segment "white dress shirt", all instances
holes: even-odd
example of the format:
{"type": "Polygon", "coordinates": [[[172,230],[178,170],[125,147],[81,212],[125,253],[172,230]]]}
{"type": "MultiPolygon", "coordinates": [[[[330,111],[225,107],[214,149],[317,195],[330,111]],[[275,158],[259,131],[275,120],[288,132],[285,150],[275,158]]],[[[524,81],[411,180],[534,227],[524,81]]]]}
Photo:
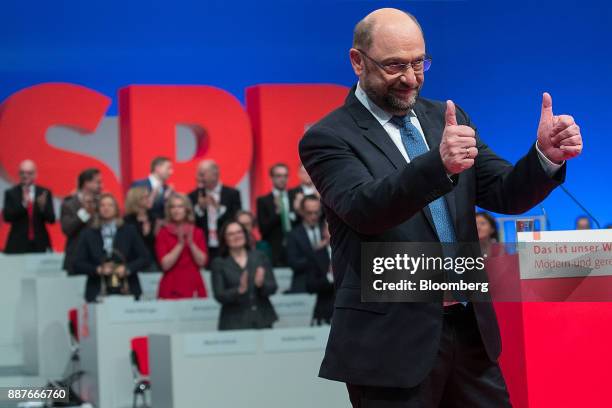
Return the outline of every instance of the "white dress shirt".
{"type": "Polygon", "coordinates": [[[212,197],[217,204],[219,204],[219,207],[216,207],[210,203],[207,208],[208,245],[215,248],[219,247],[218,235],[217,228],[218,219],[223,216],[226,211],[226,206],[220,205],[221,193],[222,184],[218,182],[217,184],[212,190],[206,189],[206,195],[212,197]]]}
{"type": "Polygon", "coordinates": [[[26,209],[28,206],[28,202],[32,202],[33,203],[35,199],[35,188],[34,184],[32,184],[28,186],[22,186],[23,191],[27,193],[25,194],[24,195],[24,199],[27,194],[27,198],[26,200],[22,202],[22,204],[26,209]]]}
{"type": "Polygon", "coordinates": [[[151,191],[157,190],[158,194],[162,192],[163,186],[162,182],[156,177],[152,174],[148,175],[148,179],[151,185],[151,191]]]}

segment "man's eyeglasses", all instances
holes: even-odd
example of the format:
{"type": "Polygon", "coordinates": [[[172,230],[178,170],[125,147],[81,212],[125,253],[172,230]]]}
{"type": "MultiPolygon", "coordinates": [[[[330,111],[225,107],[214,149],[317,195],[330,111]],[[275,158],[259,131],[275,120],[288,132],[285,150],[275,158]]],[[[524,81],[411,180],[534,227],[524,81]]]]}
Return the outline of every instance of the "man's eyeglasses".
{"type": "Polygon", "coordinates": [[[361,50],[357,49],[361,54],[370,60],[376,65],[390,75],[396,75],[400,73],[405,73],[410,66],[412,68],[415,74],[419,74],[429,70],[432,60],[430,56],[426,55],[422,58],[412,61],[408,63],[395,63],[383,64],[369,56],[368,54],[361,50]]]}

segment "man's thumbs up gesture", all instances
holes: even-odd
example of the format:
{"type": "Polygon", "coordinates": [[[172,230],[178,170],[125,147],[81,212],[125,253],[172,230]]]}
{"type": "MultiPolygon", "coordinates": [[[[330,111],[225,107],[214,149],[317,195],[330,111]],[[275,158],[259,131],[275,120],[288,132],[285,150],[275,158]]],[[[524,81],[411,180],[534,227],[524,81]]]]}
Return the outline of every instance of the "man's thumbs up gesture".
{"type": "Polygon", "coordinates": [[[444,165],[448,174],[456,174],[460,173],[474,165],[474,159],[478,154],[478,150],[476,146],[475,131],[471,127],[463,125],[458,125],[456,117],[456,109],[454,104],[450,99],[447,103],[445,118],[445,125],[440,146],[440,154],[444,165]]]}
{"type": "Polygon", "coordinates": [[[540,150],[548,159],[555,163],[560,164],[564,161],[577,156],[581,153],[583,146],[579,127],[574,121],[573,116],[565,115],[554,116],[552,106],[552,99],[549,93],[543,93],[541,115],[537,135],[537,143],[540,150]]]}

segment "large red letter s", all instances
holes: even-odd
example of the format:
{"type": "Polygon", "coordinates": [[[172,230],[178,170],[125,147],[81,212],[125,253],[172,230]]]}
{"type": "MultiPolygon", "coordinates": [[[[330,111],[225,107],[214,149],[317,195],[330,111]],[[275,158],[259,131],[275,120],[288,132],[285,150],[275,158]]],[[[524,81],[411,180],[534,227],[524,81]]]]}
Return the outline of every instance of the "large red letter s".
{"type": "MultiPolygon", "coordinates": [[[[119,182],[111,169],[99,160],[76,153],[59,149],[48,144],[45,137],[48,127],[59,125],[70,127],[83,134],[95,131],[111,101],[108,97],[85,87],[66,83],[47,83],[22,89],[9,97],[0,105],[0,163],[9,179],[14,182],[18,179],[18,166],[21,161],[28,158],[37,162],[39,175],[37,182],[51,189],[57,197],[69,195],[76,187],[77,173],[88,167],[96,167],[100,169],[104,180],[105,189],[114,194],[121,200],[119,182]]],[[[53,243],[56,249],[63,249],[63,238],[56,223],[51,230],[53,243]]]]}

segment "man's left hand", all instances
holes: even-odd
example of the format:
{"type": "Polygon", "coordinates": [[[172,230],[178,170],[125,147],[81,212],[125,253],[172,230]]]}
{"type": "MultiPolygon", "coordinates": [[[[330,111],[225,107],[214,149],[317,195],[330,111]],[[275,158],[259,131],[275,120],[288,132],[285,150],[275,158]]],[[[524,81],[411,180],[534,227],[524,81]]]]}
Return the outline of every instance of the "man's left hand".
{"type": "Polygon", "coordinates": [[[557,164],[561,164],[564,160],[568,160],[577,156],[581,153],[583,146],[582,139],[579,126],[575,122],[572,116],[566,115],[554,116],[552,106],[552,99],[549,93],[544,93],[542,100],[542,107],[540,120],[537,135],[537,143],[540,150],[550,161],[557,164]]]}

